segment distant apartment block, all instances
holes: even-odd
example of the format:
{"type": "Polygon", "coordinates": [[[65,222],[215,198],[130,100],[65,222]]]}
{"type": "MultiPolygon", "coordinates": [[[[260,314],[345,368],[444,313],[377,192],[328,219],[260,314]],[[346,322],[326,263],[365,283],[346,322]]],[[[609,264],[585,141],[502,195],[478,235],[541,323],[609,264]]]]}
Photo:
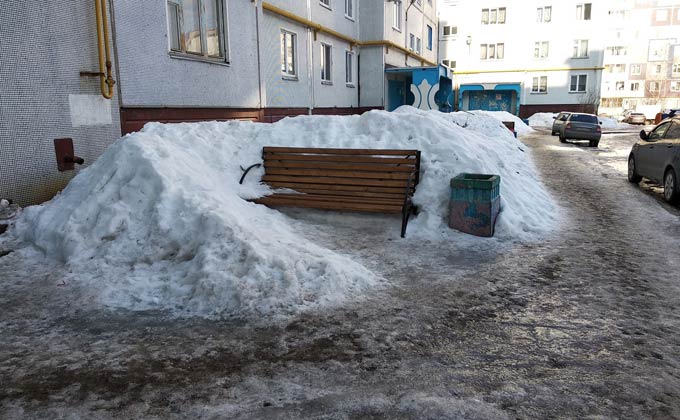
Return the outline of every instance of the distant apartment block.
{"type": "Polygon", "coordinates": [[[663,109],[670,108],[680,108],[680,1],[664,1],[620,0],[609,3],[605,54],[601,111],[615,115],[626,109],[631,109],[643,112],[650,118],[663,109]]]}
{"type": "Polygon", "coordinates": [[[608,9],[605,2],[587,2],[572,0],[538,2],[450,0],[439,0],[440,24],[440,62],[452,70],[455,94],[453,107],[464,110],[472,109],[503,110],[524,117],[540,112],[577,111],[595,112],[599,103],[604,51],[603,38],[600,34],[602,22],[606,20],[608,9]]]}

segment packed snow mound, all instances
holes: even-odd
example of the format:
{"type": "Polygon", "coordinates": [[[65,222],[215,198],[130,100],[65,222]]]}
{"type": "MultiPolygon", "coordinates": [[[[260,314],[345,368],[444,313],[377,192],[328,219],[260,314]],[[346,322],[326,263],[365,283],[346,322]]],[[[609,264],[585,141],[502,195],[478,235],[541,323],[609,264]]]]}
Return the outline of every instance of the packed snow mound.
{"type": "MultiPolygon", "coordinates": [[[[288,314],[324,305],[339,303],[381,283],[382,279],[350,258],[314,244],[291,219],[278,211],[244,200],[268,194],[271,190],[259,183],[262,167],[251,172],[242,186],[237,183],[242,173],[239,166],[260,162],[262,146],[421,149],[421,180],[413,201],[420,206],[420,214],[410,222],[406,241],[431,240],[457,241],[467,236],[446,227],[451,178],[462,172],[500,174],[502,210],[496,226],[496,241],[532,240],[546,234],[557,224],[557,207],[538,179],[527,148],[493,117],[462,112],[449,114],[403,107],[394,112],[372,111],[359,116],[302,116],[268,124],[235,121],[175,124],[148,123],[142,131],[119,139],[97,161],[77,175],[60,195],[44,205],[27,208],[18,222],[14,233],[72,267],[73,280],[99,290],[99,300],[106,305],[137,310],[162,309],[181,315],[211,317],[288,314]]],[[[395,219],[394,237],[399,240],[399,222],[395,219]]]]}
{"type": "Polygon", "coordinates": [[[533,132],[533,129],[529,125],[525,124],[523,120],[516,116],[506,111],[491,111],[476,110],[472,111],[469,111],[477,115],[488,115],[493,117],[497,120],[503,122],[507,121],[514,122],[514,128],[518,135],[524,135],[533,132]]]}
{"type": "Polygon", "coordinates": [[[556,113],[551,113],[536,113],[532,115],[528,118],[529,122],[529,126],[534,127],[552,127],[554,121],[553,117],[557,115],[556,113]]]}

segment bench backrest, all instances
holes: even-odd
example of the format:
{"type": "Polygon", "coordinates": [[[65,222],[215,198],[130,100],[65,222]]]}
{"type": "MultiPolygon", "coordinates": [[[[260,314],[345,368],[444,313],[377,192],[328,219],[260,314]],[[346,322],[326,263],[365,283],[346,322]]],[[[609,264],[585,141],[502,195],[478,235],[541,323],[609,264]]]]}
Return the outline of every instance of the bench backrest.
{"type": "Polygon", "coordinates": [[[407,192],[412,195],[419,180],[420,160],[420,150],[372,149],[298,148],[294,147],[263,147],[263,158],[265,174],[262,180],[274,188],[286,188],[309,194],[324,194],[340,196],[394,199],[403,198],[407,192]]]}

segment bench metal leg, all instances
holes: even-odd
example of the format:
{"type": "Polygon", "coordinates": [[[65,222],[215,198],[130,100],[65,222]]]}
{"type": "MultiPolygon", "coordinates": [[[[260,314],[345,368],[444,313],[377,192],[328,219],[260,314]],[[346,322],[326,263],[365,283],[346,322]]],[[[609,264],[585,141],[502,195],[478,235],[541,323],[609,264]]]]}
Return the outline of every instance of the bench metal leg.
{"type": "Polygon", "coordinates": [[[408,204],[403,207],[401,234],[401,237],[404,238],[407,227],[409,217],[412,212],[413,209],[411,204],[408,204]]]}

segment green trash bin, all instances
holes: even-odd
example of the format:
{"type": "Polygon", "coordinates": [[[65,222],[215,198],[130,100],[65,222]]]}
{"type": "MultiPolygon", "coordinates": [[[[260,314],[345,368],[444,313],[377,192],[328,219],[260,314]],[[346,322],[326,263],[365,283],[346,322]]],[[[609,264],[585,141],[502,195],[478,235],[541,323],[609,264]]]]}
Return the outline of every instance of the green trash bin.
{"type": "Polygon", "coordinates": [[[500,210],[500,175],[462,173],[451,179],[451,194],[450,203],[449,226],[460,231],[478,236],[489,237],[493,236],[496,220],[500,210]]]}

